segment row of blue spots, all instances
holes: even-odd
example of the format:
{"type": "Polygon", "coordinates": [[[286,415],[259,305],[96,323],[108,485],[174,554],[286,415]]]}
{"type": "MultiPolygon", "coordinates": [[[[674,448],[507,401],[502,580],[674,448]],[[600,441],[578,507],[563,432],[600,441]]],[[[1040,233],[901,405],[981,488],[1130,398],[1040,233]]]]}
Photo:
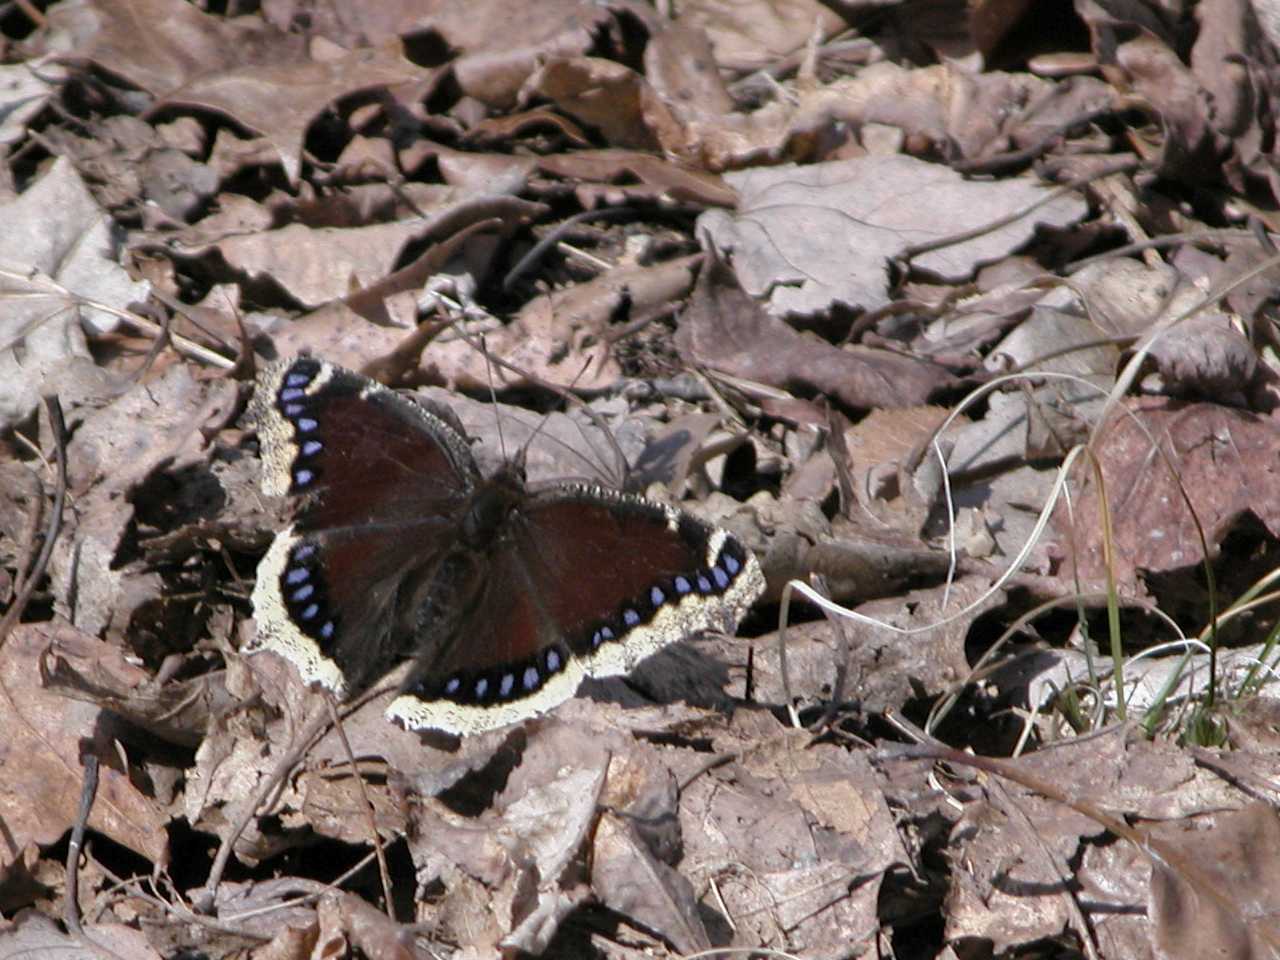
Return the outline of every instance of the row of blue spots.
{"type": "Polygon", "coordinates": [[[304,405],[298,402],[305,397],[305,387],[314,379],[314,372],[301,371],[296,368],[286,375],[283,386],[278,395],[284,414],[292,420],[304,411],[304,405]]]}
{"type": "MultiPolygon", "coordinates": [[[[300,434],[309,434],[321,424],[312,417],[301,416],[306,410],[306,389],[319,371],[319,366],[314,370],[302,370],[296,366],[284,376],[284,384],[276,398],[280,403],[280,409],[300,434]]],[[[304,440],[298,449],[298,457],[313,457],[324,449],[324,444],[314,438],[304,440]]],[[[299,467],[294,462],[293,479],[294,486],[305,486],[315,479],[315,471],[305,467],[299,467]]]]}
{"type": "MultiPolygon", "coordinates": [[[[725,590],[742,568],[741,561],[727,552],[722,553],[716,564],[711,568],[710,577],[700,571],[695,576],[697,591],[703,595],[725,590]]],[[[624,627],[629,630],[639,626],[644,619],[640,611],[633,607],[623,607],[621,615],[624,627]]],[[[592,648],[597,649],[605,642],[616,639],[614,631],[607,625],[595,630],[591,638],[592,648]]],[[[683,575],[677,575],[672,582],[677,596],[683,596],[693,592],[695,584],[683,575]]],[[[650,590],[649,600],[654,613],[667,601],[667,595],[660,586],[654,585],[650,590]]]]}
{"type": "MultiPolygon", "coordinates": [[[[471,681],[471,699],[483,703],[495,694],[497,699],[505,700],[517,696],[529,696],[544,684],[544,673],[549,676],[559,672],[564,666],[564,656],[558,648],[550,647],[541,654],[542,670],[535,664],[526,665],[521,672],[518,668],[507,670],[496,680],[491,676],[480,676],[471,681]],[[521,687],[517,693],[517,678],[521,687]]],[[[444,697],[462,702],[458,695],[463,691],[464,679],[462,675],[454,675],[442,687],[444,697]]]]}
{"type": "MultiPolygon", "coordinates": [[[[317,429],[318,421],[311,417],[302,416],[305,410],[306,387],[314,377],[314,373],[295,370],[286,375],[283,386],[278,395],[282,411],[294,426],[299,434],[309,434],[317,429]]],[[[294,486],[303,489],[315,480],[315,471],[307,467],[298,465],[295,460],[293,475],[294,486]]],[[[314,438],[306,438],[298,447],[298,459],[314,457],[323,450],[323,442],[314,438]]]]}
{"type": "MultiPolygon", "coordinates": [[[[282,578],[290,607],[296,611],[298,605],[307,603],[306,607],[295,613],[301,621],[314,621],[320,616],[321,608],[318,602],[308,602],[316,592],[316,586],[312,581],[312,570],[303,563],[316,553],[316,546],[304,543],[295,547],[290,554],[290,560],[293,565],[286,568],[282,578]]],[[[334,620],[330,618],[320,625],[317,632],[322,639],[327,640],[332,638],[336,629],[334,620]]]]}
{"type": "MultiPolygon", "coordinates": [[[[490,674],[468,679],[462,674],[453,675],[440,688],[444,698],[464,703],[469,701],[482,703],[491,699],[503,700],[532,694],[544,684],[546,678],[558,672],[564,667],[564,656],[558,648],[553,646],[544,651],[541,657],[542,671],[536,663],[503,671],[498,675],[490,674]],[[471,688],[464,693],[464,685],[469,683],[471,688]]],[[[708,574],[699,570],[692,581],[684,575],[677,575],[671,584],[678,596],[688,595],[696,590],[703,595],[725,590],[742,568],[741,560],[727,552],[723,552],[708,574]]],[[[607,624],[595,629],[591,639],[593,650],[618,638],[617,632],[607,624]]],[[[622,612],[622,620],[628,631],[643,622],[641,612],[633,607],[625,607],[622,612]]],[[[648,598],[655,612],[668,600],[667,594],[661,586],[652,586],[648,598]]],[[[424,695],[428,688],[425,680],[418,688],[424,695]]]]}

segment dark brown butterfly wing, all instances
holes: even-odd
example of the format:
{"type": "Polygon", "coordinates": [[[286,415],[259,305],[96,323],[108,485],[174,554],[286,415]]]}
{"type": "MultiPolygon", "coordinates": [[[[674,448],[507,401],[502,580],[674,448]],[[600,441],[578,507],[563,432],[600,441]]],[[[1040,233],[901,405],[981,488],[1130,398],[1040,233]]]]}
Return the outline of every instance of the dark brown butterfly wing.
{"type": "Polygon", "coordinates": [[[531,496],[511,512],[486,565],[487,578],[466,611],[460,611],[453,642],[431,644],[401,695],[391,704],[387,715],[405,726],[471,733],[502,726],[547,710],[573,695],[583,677],[625,674],[658,649],[708,629],[732,631],[765,585],[755,557],[730,534],[676,508],[595,486],[567,485],[531,496]]]}
{"type": "Polygon", "coordinates": [[[260,376],[249,414],[256,421],[262,449],[264,493],[294,498],[294,523],[278,535],[260,565],[253,600],[258,631],[254,647],[273,649],[297,665],[304,679],[344,695],[390,665],[414,623],[414,602],[454,540],[458,520],[479,478],[465,438],[441,417],[409,399],[356,374],[304,356],[269,366],[260,376]]]}

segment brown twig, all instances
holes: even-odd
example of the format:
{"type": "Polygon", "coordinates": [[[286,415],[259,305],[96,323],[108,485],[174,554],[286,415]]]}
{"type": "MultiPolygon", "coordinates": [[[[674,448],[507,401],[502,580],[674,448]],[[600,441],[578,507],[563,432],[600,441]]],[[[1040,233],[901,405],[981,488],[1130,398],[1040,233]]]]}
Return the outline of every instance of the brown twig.
{"type": "Polygon", "coordinates": [[[364,778],[358,767],[335,703],[332,697],[326,698],[331,720],[341,743],[362,800],[368,813],[372,842],[376,856],[385,900],[385,910],[389,919],[396,921],[391,881],[383,847],[377,826],[377,813],[368,794],[364,778]]]}
{"type": "Polygon", "coordinates": [[[533,268],[551,247],[558,243],[563,236],[574,226],[585,221],[622,219],[637,214],[636,208],[624,206],[583,211],[570,217],[558,224],[538,241],[508,272],[503,281],[502,288],[504,292],[510,292],[518,280],[533,268]]]}
{"type": "Polygon", "coordinates": [[[1125,160],[1083,176],[1072,179],[1026,207],[975,228],[909,247],[900,252],[896,259],[904,263],[919,255],[962,243],[998,229],[1025,217],[1038,208],[1066,194],[1074,191],[1094,181],[1108,176],[1135,171],[1143,166],[1142,161],[1134,158],[1125,160]]]}
{"type": "Polygon", "coordinates": [[[82,924],[78,899],[78,880],[79,862],[89,817],[95,800],[99,777],[99,761],[97,756],[91,752],[84,757],[84,773],[80,805],[69,843],[65,867],[66,877],[66,887],[64,907],[64,920],[70,933],[86,948],[106,960],[125,960],[120,955],[105,945],[95,941],[86,934],[82,924]]]}
{"type": "Polygon", "coordinates": [[[304,726],[292,749],[283,756],[246,804],[231,829],[224,837],[216,853],[205,888],[194,901],[193,908],[197,913],[210,914],[215,904],[217,887],[229,861],[234,845],[270,794],[274,792],[296,764],[300,761],[329,720],[327,711],[317,710],[304,726]]]}
{"type": "Polygon", "coordinates": [[[1116,112],[1112,106],[1084,112],[1057,125],[1037,141],[1021,149],[984,157],[956,161],[950,165],[953,170],[963,173],[991,173],[1030,162],[1048,150],[1075,127],[1091,123],[1116,112]]]}
{"type": "Polygon", "coordinates": [[[29,0],[14,0],[15,5],[28,17],[38,30],[45,28],[47,25],[47,20],[43,13],[29,0]]]}
{"type": "MultiPolygon", "coordinates": [[[[220,845],[204,889],[192,904],[196,913],[209,914],[213,910],[217,887],[226,868],[234,844],[270,795],[277,790],[291,769],[300,762],[314,742],[318,740],[330,718],[328,711],[322,708],[317,710],[307,721],[296,738],[294,747],[285,754],[259,788],[252,801],[243,811],[220,845]]],[[[343,714],[353,712],[371,700],[387,692],[386,684],[378,684],[343,705],[343,714]]]]}
{"type": "Polygon", "coordinates": [[[53,508],[50,514],[43,543],[34,563],[15,592],[14,600],[0,621],[0,647],[2,647],[9,634],[20,619],[37,585],[43,576],[51,556],[53,545],[60,531],[67,487],[66,442],[66,427],[60,403],[56,397],[47,397],[44,401],[50,424],[54,447],[57,472],[53,508]]]}
{"type": "Polygon", "coordinates": [[[97,756],[90,752],[84,758],[84,775],[80,805],[69,843],[66,862],[66,889],[64,907],[64,920],[69,931],[77,937],[84,937],[78,900],[78,877],[79,863],[86,827],[96,794],[99,770],[97,756]]]}

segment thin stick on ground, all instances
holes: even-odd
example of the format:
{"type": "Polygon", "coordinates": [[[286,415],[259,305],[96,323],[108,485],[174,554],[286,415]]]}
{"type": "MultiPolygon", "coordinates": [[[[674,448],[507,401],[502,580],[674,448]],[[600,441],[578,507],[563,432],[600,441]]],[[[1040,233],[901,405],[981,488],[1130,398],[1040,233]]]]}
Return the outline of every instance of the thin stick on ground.
{"type": "Polygon", "coordinates": [[[262,781],[257,791],[248,801],[230,830],[224,837],[217,851],[204,889],[192,904],[196,913],[211,914],[215,903],[217,888],[229,861],[234,845],[258,811],[292,769],[303,757],[329,720],[328,712],[322,709],[316,711],[307,721],[293,748],[282,757],[269,776],[262,781]]]}
{"type": "MultiPolygon", "coordinates": [[[[67,487],[66,430],[61,405],[55,396],[44,399],[53,438],[57,474],[55,484],[53,508],[50,514],[43,543],[35,561],[22,580],[12,603],[0,622],[0,648],[21,617],[36,587],[43,577],[51,556],[54,543],[60,531],[67,487]]],[[[39,510],[42,506],[37,502],[32,509],[39,510]]]]}
{"type": "Polygon", "coordinates": [[[98,758],[90,752],[84,759],[84,776],[80,806],[69,842],[66,863],[66,890],[64,906],[64,920],[69,931],[79,938],[84,936],[78,900],[78,878],[79,862],[87,823],[96,794],[98,779],[98,758]]]}
{"type": "Polygon", "coordinates": [[[389,919],[395,921],[394,905],[389,870],[380,836],[377,827],[377,818],[376,811],[370,798],[362,775],[359,769],[333,699],[329,697],[327,701],[330,717],[342,746],[360,795],[368,814],[372,842],[376,856],[385,900],[385,911],[389,919]]]}

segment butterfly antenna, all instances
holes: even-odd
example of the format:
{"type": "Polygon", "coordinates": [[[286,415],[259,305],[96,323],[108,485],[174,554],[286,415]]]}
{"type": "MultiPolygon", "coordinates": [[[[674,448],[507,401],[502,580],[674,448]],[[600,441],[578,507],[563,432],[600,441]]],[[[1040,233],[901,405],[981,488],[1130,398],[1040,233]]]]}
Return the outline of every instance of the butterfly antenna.
{"type": "MultiPolygon", "coordinates": [[[[567,405],[579,407],[591,423],[606,439],[615,457],[621,476],[618,480],[624,480],[629,468],[620,446],[602,417],[571,390],[590,367],[590,359],[586,360],[568,388],[551,382],[488,351],[482,335],[477,335],[466,330],[455,322],[454,327],[459,336],[482,354],[489,372],[491,395],[496,406],[497,400],[493,388],[493,370],[495,366],[511,372],[533,385],[560,397],[567,405]]],[[[516,454],[515,463],[522,471],[529,446],[548,421],[546,417],[516,454]]],[[[600,464],[592,462],[578,451],[570,448],[571,452],[583,459],[591,468],[604,473],[600,464]]],[[[501,421],[497,421],[501,453],[506,460],[505,443],[502,436],[501,421]]],[[[622,489],[623,483],[618,481],[617,486],[622,489]]]]}
{"type": "MultiPolygon", "coordinates": [[[[597,412],[575,395],[570,394],[572,403],[576,403],[600,433],[606,440],[614,456],[617,475],[611,479],[619,490],[624,487],[629,467],[624,453],[614,434],[597,412]]],[[[600,452],[595,449],[594,440],[583,430],[583,425],[579,422],[578,427],[579,433],[588,447],[592,447],[592,452],[598,456],[600,452]]],[[[571,382],[570,389],[576,386],[579,379],[584,376],[590,364],[589,358],[584,363],[571,382]]],[[[606,470],[601,456],[601,463],[591,464],[604,475],[606,470]]]]}
{"type": "MultiPolygon", "coordinates": [[[[478,348],[485,362],[486,372],[491,400],[495,413],[495,425],[498,436],[500,453],[505,463],[508,459],[502,422],[502,418],[498,412],[498,402],[496,394],[493,365],[485,337],[482,333],[478,338],[478,348]]],[[[519,466],[523,469],[523,462],[519,466]]]]}
{"type": "MultiPolygon", "coordinates": [[[[591,422],[607,439],[624,470],[626,469],[625,457],[612,432],[598,415],[571,392],[588,368],[590,361],[583,363],[582,368],[560,395],[570,405],[577,404],[587,415],[591,422]]],[[[582,453],[571,446],[557,439],[558,443],[602,476],[606,473],[602,464],[594,463],[582,453]]],[[[549,413],[541,421],[530,435],[520,453],[522,460],[525,452],[550,421],[549,413]]],[[[582,424],[578,422],[578,430],[585,444],[596,454],[593,440],[583,431],[582,424]]],[[[622,487],[622,483],[617,483],[618,489],[622,487]]]]}

